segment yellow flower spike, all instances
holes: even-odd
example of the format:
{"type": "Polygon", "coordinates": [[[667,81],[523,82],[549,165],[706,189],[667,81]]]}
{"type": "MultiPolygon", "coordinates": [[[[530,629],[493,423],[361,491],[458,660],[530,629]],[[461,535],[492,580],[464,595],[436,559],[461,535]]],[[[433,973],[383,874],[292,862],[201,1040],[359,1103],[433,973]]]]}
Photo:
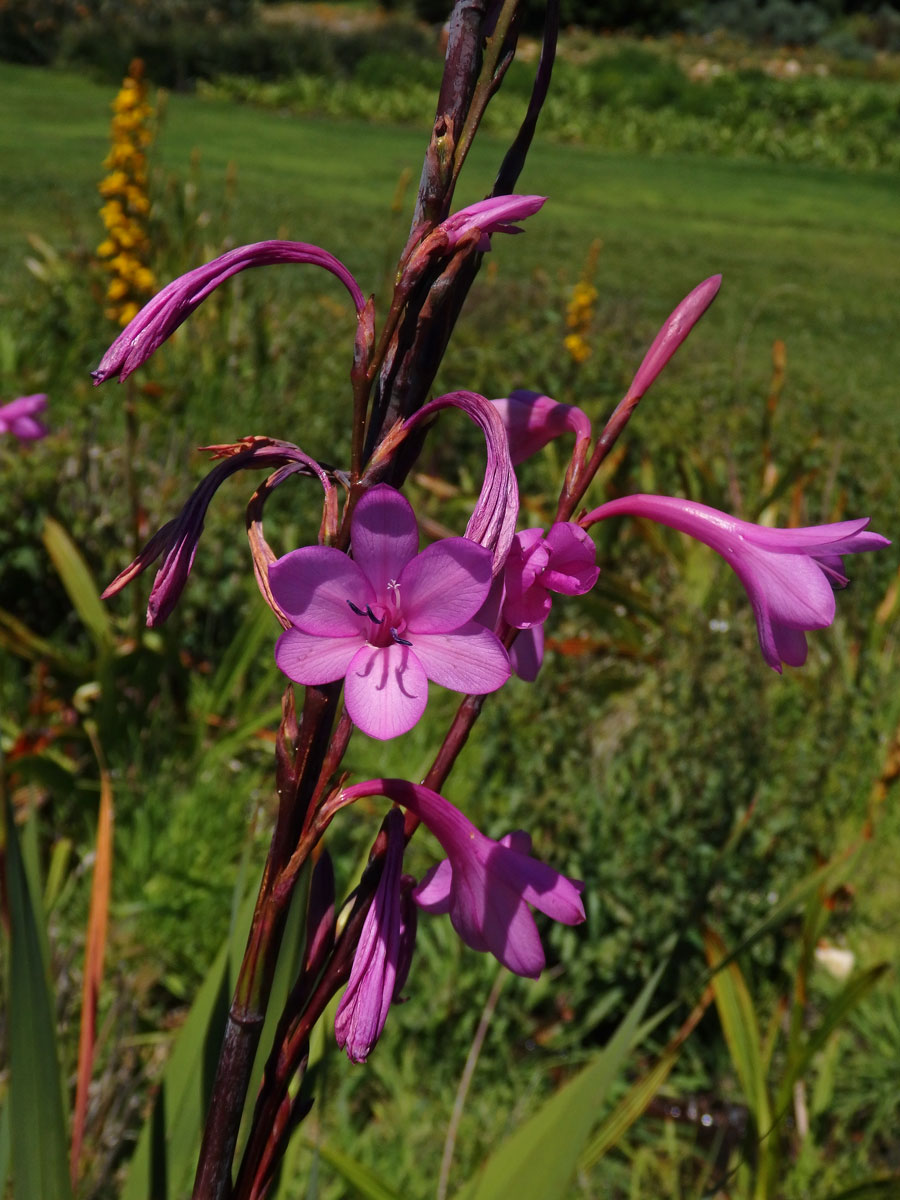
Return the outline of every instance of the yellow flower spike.
{"type": "Polygon", "coordinates": [[[148,185],[146,148],[152,140],[151,121],[154,113],[148,102],[142,62],[136,59],[131,63],[128,73],[111,105],[113,115],[110,126],[111,146],[102,166],[109,173],[99,182],[98,190],[106,202],[99,212],[108,233],[96,250],[110,278],[106,290],[107,307],[103,310],[110,319],[124,326],[139,311],[138,297],[144,297],[156,289],[155,277],[146,260],[150,252],[150,242],[144,222],[151,206],[147,190],[148,185]]]}

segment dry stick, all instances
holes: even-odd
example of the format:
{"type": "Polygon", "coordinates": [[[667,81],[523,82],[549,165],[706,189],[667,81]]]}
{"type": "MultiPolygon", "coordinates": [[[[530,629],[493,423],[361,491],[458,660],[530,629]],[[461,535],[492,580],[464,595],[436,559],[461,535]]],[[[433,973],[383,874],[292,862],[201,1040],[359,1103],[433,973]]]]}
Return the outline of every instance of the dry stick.
{"type": "Polygon", "coordinates": [[[485,1038],[503,987],[510,974],[506,968],[501,967],[483,1008],[459,1083],[446,1135],[436,1193],[436,1200],[445,1200],[449,1183],[450,1170],[458,1132],[466,1100],[485,1038]]]}

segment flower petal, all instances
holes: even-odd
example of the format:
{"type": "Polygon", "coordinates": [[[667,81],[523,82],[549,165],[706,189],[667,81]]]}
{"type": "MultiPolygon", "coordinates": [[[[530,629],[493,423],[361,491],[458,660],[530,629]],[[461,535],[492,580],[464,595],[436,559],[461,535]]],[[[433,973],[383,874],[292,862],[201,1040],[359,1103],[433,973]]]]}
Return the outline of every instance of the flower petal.
{"type": "Polygon", "coordinates": [[[572,522],[558,522],[551,527],[545,539],[550,551],[550,563],[541,578],[542,585],[552,591],[567,595],[582,595],[593,587],[599,575],[599,569],[596,565],[596,548],[590,536],[579,526],[572,522]]]}
{"type": "Polygon", "coordinates": [[[483,604],[491,587],[492,556],[489,550],[464,537],[444,539],[429,546],[406,565],[399,578],[399,597],[410,633],[442,633],[455,630],[472,619],[483,604]]]}
{"type": "Polygon", "coordinates": [[[473,621],[450,633],[423,633],[408,631],[413,644],[413,650],[429,678],[434,682],[453,691],[479,695],[497,690],[509,679],[510,671],[508,655],[495,634],[473,621]]]}
{"type": "Polygon", "coordinates": [[[327,637],[363,637],[365,619],[353,612],[348,601],[363,609],[377,600],[376,594],[359,565],[334,547],[313,546],[291,551],[269,567],[269,582],[275,600],[293,624],[307,633],[327,637]]]}
{"type": "Polygon", "coordinates": [[[403,495],[389,485],[381,484],[370,489],[359,501],[354,511],[351,527],[351,546],[354,560],[370,581],[380,600],[384,600],[389,582],[397,580],[407,563],[417,555],[419,539],[417,523],[412,507],[403,495]]]}
{"type": "Polygon", "coordinates": [[[364,646],[358,650],[346,670],[345,701],[348,714],[356,725],[369,736],[383,740],[404,734],[416,724],[424,712],[427,701],[427,676],[416,655],[406,646],[394,644],[386,647],[364,646]]]}
{"type": "Polygon", "coordinates": [[[538,624],[529,629],[524,629],[517,636],[508,651],[512,670],[524,682],[534,682],[542,664],[544,648],[544,624],[538,624]]]}
{"type": "Polygon", "coordinates": [[[450,893],[453,874],[450,860],[445,858],[429,869],[415,889],[413,895],[417,905],[429,913],[439,915],[448,913],[450,908],[450,893]]]}
{"type": "Polygon", "coordinates": [[[293,681],[306,685],[322,685],[344,677],[355,655],[360,649],[360,635],[345,637],[324,637],[318,634],[311,634],[292,627],[283,632],[276,643],[275,658],[279,669],[293,681]]]}

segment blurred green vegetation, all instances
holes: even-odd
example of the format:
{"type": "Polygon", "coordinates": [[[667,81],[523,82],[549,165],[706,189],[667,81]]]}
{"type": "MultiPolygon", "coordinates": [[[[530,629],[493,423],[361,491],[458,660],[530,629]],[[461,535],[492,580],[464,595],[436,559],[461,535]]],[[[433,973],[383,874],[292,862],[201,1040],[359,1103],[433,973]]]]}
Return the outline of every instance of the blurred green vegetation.
{"type": "MultiPolygon", "coordinates": [[[[269,652],[275,632],[255,595],[243,535],[243,506],[256,480],[229,483],[215,499],[183,603],[163,630],[138,638],[128,593],[108,604],[109,630],[100,640],[78,615],[41,539],[48,515],[69,530],[100,587],[130,559],[129,469],[136,479],[139,527],[148,533],[171,516],[206,469],[192,447],[260,432],[291,439],[327,461],[344,462],[353,319],[339,286],[314,270],[248,272],[214,295],[130,386],[92,389],[87,373],[112,338],[93,255],[111,90],[74,75],[0,65],[0,396],[48,390],[53,435],[30,449],[0,445],[0,609],[44,640],[25,658],[19,625],[0,625],[0,729],[16,808],[34,813],[42,853],[70,838],[75,853],[50,922],[65,1063],[73,1065],[79,962],[98,783],[83,721],[95,720],[115,791],[117,820],[109,971],[87,1195],[112,1196],[168,1039],[229,927],[233,894],[259,870],[273,806],[268,777],[280,682],[269,652]],[[126,461],[125,402],[139,418],[133,462],[126,461]]],[[[900,716],[892,553],[855,559],[834,629],[812,634],[809,664],[778,679],[760,661],[752,615],[738,581],[706,549],[618,522],[598,532],[602,582],[588,598],[555,603],[551,649],[537,685],[512,684],[487,706],[446,792],[492,835],[527,826],[542,857],[586,883],[588,925],[547,931],[550,970],[541,981],[510,980],[492,1019],[457,1143],[454,1178],[461,1179],[607,1036],[678,934],[658,1000],[689,1001],[704,970],[703,923],[732,945],[820,862],[871,833],[834,903],[828,936],[867,965],[896,957],[898,824],[891,753],[900,716]]],[[[723,295],[637,412],[603,487],[690,494],[753,519],[768,505],[781,523],[866,515],[889,537],[900,494],[894,456],[900,422],[893,396],[900,367],[896,174],[685,156],[679,143],[657,158],[541,141],[520,184],[551,199],[519,239],[496,237],[437,383],[497,395],[532,386],[584,407],[598,423],[621,395],[657,327],[684,292],[714,270],[727,276],[723,295]],[[598,236],[597,303],[588,362],[577,367],[563,351],[566,301],[598,236]],[[773,381],[774,341],[786,343],[785,379],[773,381]]],[[[156,272],[164,280],[238,243],[279,235],[320,243],[341,257],[378,300],[406,235],[413,194],[396,187],[404,170],[416,177],[424,140],[417,130],[272,114],[222,100],[170,96],[152,154],[156,272]]],[[[314,1120],[327,1140],[391,1177],[401,1195],[431,1195],[461,1067],[496,967],[462,947],[445,921],[423,922],[406,1004],[392,1011],[383,1041],[363,1070],[326,1047],[314,1120]]],[[[888,1065],[900,1056],[893,977],[828,1048],[837,1082],[815,1130],[816,1164],[833,1191],[895,1167],[897,1103],[888,1065]]],[[[585,1182],[583,1194],[626,1196],[643,1179],[661,1195],[691,1195],[710,1152],[694,1129],[647,1122],[585,1182]]],[[[425,517],[460,530],[481,476],[480,439],[450,414],[426,448],[409,488],[425,517]],[[459,492],[439,502],[428,477],[447,477],[459,492]]],[[[354,737],[346,762],[356,775],[422,774],[456,700],[436,688],[426,720],[395,745],[354,737]]],[[[712,1011],[687,1045],[668,1091],[728,1105],[742,1099],[712,1011]]],[[[760,1015],[776,1008],[798,965],[800,929],[789,922],[741,958],[760,1015]]],[[[299,483],[270,504],[266,531],[279,551],[313,539],[318,522],[316,491],[299,483]]],[[[565,453],[557,446],[520,472],[531,523],[550,520],[565,453]]],[[[374,804],[335,824],[332,852],[348,887],[381,814],[374,804]]],[[[490,133],[475,144],[459,204],[484,195],[505,143],[490,133]]],[[[424,837],[413,844],[407,868],[420,874],[436,852],[424,837]]],[[[822,1011],[834,989],[823,971],[812,976],[812,1005],[822,1011]]],[[[347,1194],[321,1166],[320,1196],[347,1194]]],[[[801,1166],[783,1194],[801,1195],[801,1166]]]]}

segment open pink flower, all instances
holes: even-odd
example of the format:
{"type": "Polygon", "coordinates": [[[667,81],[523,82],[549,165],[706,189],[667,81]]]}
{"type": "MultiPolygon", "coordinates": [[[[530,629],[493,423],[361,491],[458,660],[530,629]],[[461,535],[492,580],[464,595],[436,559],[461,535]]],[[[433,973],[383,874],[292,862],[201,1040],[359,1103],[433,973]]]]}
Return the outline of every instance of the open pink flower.
{"type": "Polygon", "coordinates": [[[613,500],[589,512],[580,522],[586,526],[608,517],[626,514],[650,519],[690,535],[718,552],[732,567],[748,593],[755,614],[761,651],[766,662],[780,674],[783,664],[800,667],[808,657],[805,631],[829,627],[835,616],[834,588],[843,588],[849,582],[843,572],[842,555],[878,549],[891,543],[879,534],[865,531],[868,517],[813,527],[774,529],[749,523],[694,501],[663,496],[637,494],[613,500]]]}
{"type": "Polygon", "coordinates": [[[47,406],[47,396],[43,394],[34,394],[17,398],[0,407],[0,435],[8,433],[23,441],[39,440],[47,435],[48,430],[44,423],[37,419],[36,414],[45,410],[47,406]]]}
{"type": "Polygon", "coordinates": [[[330,546],[305,547],[285,555],[271,566],[269,576],[273,597],[292,625],[278,639],[275,658],[281,670],[297,683],[319,685],[345,678],[345,705],[352,720],[364,732],[380,740],[395,737],[413,728],[425,710],[429,680],[456,691],[483,694],[501,687],[510,674],[508,658],[497,636],[473,620],[491,586],[491,552],[466,538],[447,538],[418,553],[418,529],[412,508],[401,494],[387,485],[377,485],[358,502],[351,524],[351,558],[330,546]]]}
{"type": "Polygon", "coordinates": [[[585,919],[580,883],[569,879],[530,855],[531,838],[520,830],[496,841],[482,834],[454,805],[429,788],[398,779],[377,779],[343,789],[343,802],[374,794],[384,795],[414,812],[438,839],[448,856],[429,871],[412,894],[418,906],[431,913],[448,913],[458,935],[474,950],[491,952],[509,971],[536,979],[545,965],[545,956],[530,905],[563,924],[576,925],[585,919]]]}
{"type": "Polygon", "coordinates": [[[551,592],[569,595],[582,595],[595,585],[599,574],[594,543],[584,530],[572,522],[556,522],[545,535],[541,528],[524,530],[517,534],[506,563],[504,575],[505,593],[502,609],[504,619],[517,628],[528,629],[544,622],[549,614],[552,606],[551,592]]]}

